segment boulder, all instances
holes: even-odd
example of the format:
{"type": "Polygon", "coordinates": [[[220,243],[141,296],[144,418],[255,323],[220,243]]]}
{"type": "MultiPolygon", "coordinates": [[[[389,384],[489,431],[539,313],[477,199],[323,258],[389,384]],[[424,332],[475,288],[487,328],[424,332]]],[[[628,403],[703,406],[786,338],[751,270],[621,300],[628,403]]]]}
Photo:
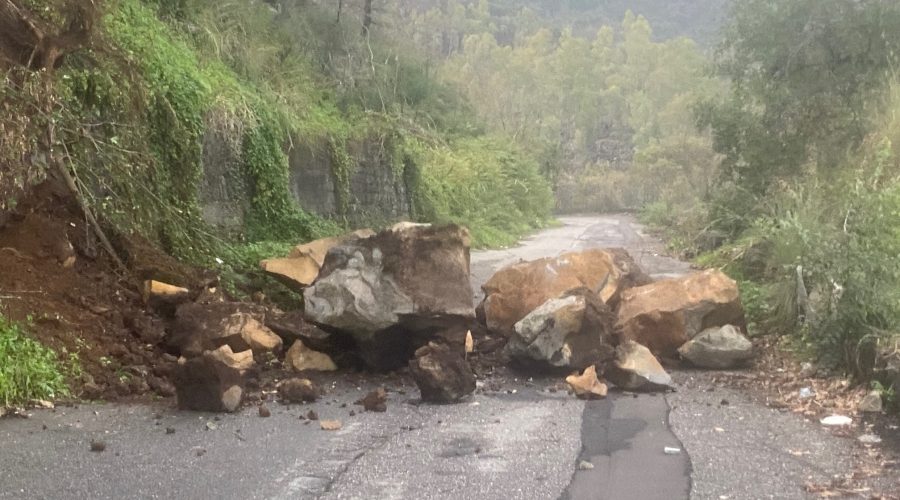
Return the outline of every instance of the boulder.
{"type": "Polygon", "coordinates": [[[617,348],[617,359],[606,373],[607,378],[615,385],[623,390],[636,391],[644,391],[667,390],[672,388],[672,379],[648,348],[633,341],[624,341],[617,348]]]}
{"type": "Polygon", "coordinates": [[[215,350],[205,352],[200,356],[189,359],[180,358],[175,372],[174,381],[179,408],[198,411],[233,412],[240,406],[244,388],[244,377],[247,371],[254,366],[253,356],[250,350],[234,353],[228,345],[224,345],[215,350]]]}
{"type": "Polygon", "coordinates": [[[368,229],[363,229],[342,236],[326,238],[299,245],[293,248],[287,257],[267,259],[260,262],[260,268],[268,274],[280,281],[293,290],[301,292],[315,281],[323,264],[328,251],[335,246],[341,245],[353,240],[370,237],[376,233],[368,229]]]}
{"type": "Polygon", "coordinates": [[[302,378],[291,378],[281,382],[277,388],[279,396],[282,401],[289,403],[305,403],[317,401],[320,393],[317,387],[310,380],[302,378]]]}
{"type": "Polygon", "coordinates": [[[298,372],[305,371],[333,371],[337,370],[337,366],[327,354],[315,351],[305,346],[301,340],[297,340],[286,353],[284,361],[285,368],[298,372]]]}
{"type": "Polygon", "coordinates": [[[305,317],[327,331],[351,336],[364,363],[376,369],[393,369],[405,365],[417,348],[442,334],[446,341],[463,346],[467,327],[474,318],[474,311],[471,286],[469,279],[469,254],[470,238],[467,230],[456,225],[438,226],[405,223],[399,224],[372,237],[353,241],[333,248],[328,253],[318,278],[304,293],[305,317]]]}
{"type": "Polygon", "coordinates": [[[615,341],[614,334],[615,316],[593,291],[585,287],[567,292],[558,298],[550,299],[517,323],[514,332],[506,346],[505,352],[517,365],[539,369],[573,369],[582,370],[593,365],[604,366],[615,357],[615,341]]]}
{"type": "Polygon", "coordinates": [[[675,358],[679,347],[701,332],[709,328],[732,324],[744,326],[744,315],[736,282],[717,270],[710,270],[681,278],[664,280],[624,291],[618,311],[618,324],[624,339],[633,340],[648,347],[656,356],[675,358]]]}
{"type": "Polygon", "coordinates": [[[705,330],[683,345],[678,350],[679,354],[694,365],[702,368],[721,369],[733,368],[750,359],[754,356],[752,343],[744,336],[738,328],[732,325],[726,325],[705,330]]]}
{"type": "Polygon", "coordinates": [[[591,365],[585,369],[581,375],[571,375],[566,378],[566,381],[572,390],[579,399],[601,399],[606,397],[608,392],[608,387],[598,379],[595,366],[591,365]]]}
{"type": "Polygon", "coordinates": [[[568,290],[584,287],[594,291],[602,300],[614,308],[622,292],[630,287],[650,283],[650,278],[643,273],[626,251],[619,249],[591,249],[585,251],[566,253],[557,257],[513,264],[498,271],[482,287],[486,298],[479,307],[484,323],[490,331],[508,336],[514,333],[516,324],[532,311],[551,299],[556,298],[568,290]]]}
{"type": "Polygon", "coordinates": [[[462,350],[454,349],[449,346],[432,342],[416,351],[414,359],[409,361],[409,367],[413,378],[420,390],[423,401],[438,403],[449,403],[456,402],[474,391],[476,387],[475,376],[471,368],[465,359],[462,350]]]}
{"type": "Polygon", "coordinates": [[[277,348],[280,340],[270,331],[259,323],[265,318],[265,309],[251,304],[228,302],[213,302],[208,304],[192,303],[183,304],[177,309],[170,333],[166,340],[167,346],[176,350],[184,357],[195,357],[208,350],[213,350],[223,345],[229,345],[235,353],[251,348],[250,341],[254,342],[258,350],[267,346],[277,348]]]}

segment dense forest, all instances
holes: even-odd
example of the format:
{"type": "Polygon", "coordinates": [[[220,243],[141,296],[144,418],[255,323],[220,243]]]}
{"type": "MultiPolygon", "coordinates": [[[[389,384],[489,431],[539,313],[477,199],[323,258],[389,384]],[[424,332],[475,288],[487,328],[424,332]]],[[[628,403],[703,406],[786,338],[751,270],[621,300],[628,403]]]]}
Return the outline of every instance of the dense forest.
{"type": "Polygon", "coordinates": [[[454,221],[470,227],[477,246],[505,246],[564,212],[636,211],[666,234],[674,249],[707,265],[721,266],[740,281],[755,331],[787,333],[806,351],[834,369],[867,371],[860,359],[895,338],[900,327],[900,76],[900,3],[884,1],[800,0],[691,1],[485,0],[114,0],[5,0],[0,3],[0,103],[6,117],[0,127],[0,214],[13,210],[48,173],[63,172],[87,209],[109,230],[142,235],[168,253],[196,265],[217,267],[237,295],[259,278],[255,262],[294,244],[356,225],[388,223],[388,214],[367,212],[352,182],[378,156],[408,201],[404,216],[424,222],[454,221]],[[304,152],[326,160],[335,209],[324,215],[299,200],[292,188],[293,157],[304,152]],[[239,222],[226,224],[208,214],[207,183],[222,177],[239,222]]]}

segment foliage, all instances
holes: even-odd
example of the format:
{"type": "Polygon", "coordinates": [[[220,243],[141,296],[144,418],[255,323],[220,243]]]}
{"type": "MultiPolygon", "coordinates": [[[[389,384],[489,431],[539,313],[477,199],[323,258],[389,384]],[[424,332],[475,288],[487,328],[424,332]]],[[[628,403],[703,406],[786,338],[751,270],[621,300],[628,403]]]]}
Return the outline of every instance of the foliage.
{"type": "Polygon", "coordinates": [[[0,404],[7,406],[24,403],[32,400],[49,399],[68,394],[68,389],[62,369],[54,352],[27,336],[23,326],[0,316],[0,404]]]}
{"type": "Polygon", "coordinates": [[[414,162],[429,166],[421,171],[419,194],[416,199],[416,213],[425,220],[459,223],[470,228],[475,246],[496,246],[513,244],[523,233],[544,226],[553,200],[549,187],[540,175],[537,163],[502,139],[492,138],[461,139],[449,145],[428,146],[416,141],[408,147],[414,162]]]}

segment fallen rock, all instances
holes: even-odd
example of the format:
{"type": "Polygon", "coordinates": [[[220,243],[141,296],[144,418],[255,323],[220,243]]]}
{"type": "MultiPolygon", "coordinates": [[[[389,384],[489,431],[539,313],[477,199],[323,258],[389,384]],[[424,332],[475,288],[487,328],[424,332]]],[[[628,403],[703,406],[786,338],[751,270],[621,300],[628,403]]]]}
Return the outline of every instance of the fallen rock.
{"type": "Polygon", "coordinates": [[[883,408],[882,396],[879,391],[873,390],[863,397],[857,406],[857,411],[868,413],[878,413],[882,412],[883,408]]]}
{"type": "Polygon", "coordinates": [[[606,373],[607,378],[615,385],[623,390],[636,391],[644,391],[667,390],[672,388],[672,379],[648,348],[633,341],[625,341],[617,347],[617,359],[606,373]]]}
{"type": "Polygon", "coordinates": [[[341,342],[336,336],[305,320],[303,310],[283,312],[273,307],[268,309],[265,319],[265,325],[283,339],[285,345],[291,346],[298,340],[311,349],[328,354],[334,359],[344,351],[349,350],[352,346],[352,342],[341,342]]]}
{"type": "Polygon", "coordinates": [[[370,392],[363,398],[355,403],[364,406],[365,411],[378,412],[385,412],[387,408],[386,404],[387,398],[387,394],[384,388],[379,388],[370,392]]]}
{"type": "Polygon", "coordinates": [[[101,452],[105,451],[106,447],[106,443],[101,440],[96,440],[92,439],[90,442],[90,452],[101,452]]]}
{"type": "Polygon", "coordinates": [[[606,397],[608,392],[607,386],[598,379],[596,369],[593,364],[585,369],[581,375],[571,375],[565,379],[566,381],[577,397],[581,399],[600,399],[606,397]]]}
{"type": "Polygon", "coordinates": [[[679,278],[663,280],[647,285],[630,289],[623,293],[618,312],[619,324],[623,338],[635,341],[646,346],[655,354],[663,357],[676,358],[678,348],[701,332],[709,328],[727,325],[744,325],[744,315],[736,282],[716,269],[679,278]]]}
{"type": "Polygon", "coordinates": [[[166,303],[182,303],[190,299],[190,289],[173,285],[159,281],[153,280],[146,280],[144,283],[143,294],[144,302],[148,303],[152,301],[158,301],[166,303]]]}
{"type": "Polygon", "coordinates": [[[485,324],[490,331],[508,336],[514,335],[516,324],[532,311],[551,299],[557,298],[568,290],[584,287],[595,292],[602,301],[615,308],[622,292],[631,287],[651,283],[650,278],[640,270],[631,257],[623,249],[592,249],[586,251],[566,253],[554,258],[547,258],[514,264],[498,271],[482,287],[486,298],[478,308],[485,324]]]}
{"type": "Polygon", "coordinates": [[[328,251],[334,247],[353,240],[367,238],[376,234],[367,228],[343,236],[320,239],[294,247],[288,256],[284,258],[276,258],[260,261],[260,268],[268,274],[280,281],[293,290],[300,292],[314,282],[323,264],[328,251]]]}
{"type": "Polygon", "coordinates": [[[313,402],[318,399],[320,392],[313,382],[307,379],[299,378],[293,378],[282,381],[278,386],[278,393],[282,401],[293,403],[304,403],[313,402]]]}
{"type": "Polygon", "coordinates": [[[249,346],[254,353],[280,352],[283,346],[282,339],[256,319],[249,315],[245,314],[237,314],[230,317],[230,321],[225,328],[238,330],[241,337],[249,346]]]}
{"type": "Polygon", "coordinates": [[[337,370],[337,366],[330,357],[326,354],[315,351],[306,347],[301,340],[297,340],[286,353],[284,361],[285,367],[294,371],[300,372],[305,371],[333,371],[337,370]]]}
{"type": "Polygon", "coordinates": [[[411,374],[420,390],[423,401],[439,403],[449,403],[458,401],[475,390],[476,386],[475,376],[471,368],[464,358],[462,350],[455,350],[446,345],[432,342],[416,351],[414,360],[409,361],[411,374]]]}
{"type": "Polygon", "coordinates": [[[208,351],[197,357],[189,359],[180,358],[175,373],[175,383],[178,405],[182,409],[219,412],[234,412],[240,405],[244,388],[244,374],[254,366],[252,351],[248,350],[234,354],[229,346],[225,345],[213,351],[208,351]]]}
{"type": "Polygon", "coordinates": [[[469,274],[469,235],[466,229],[454,225],[436,226],[404,223],[399,224],[372,237],[348,242],[329,251],[316,282],[304,291],[305,312],[307,319],[330,331],[339,332],[352,338],[363,361],[371,367],[378,369],[394,369],[405,365],[416,349],[442,334],[447,342],[463,346],[467,325],[475,318],[469,274]]]}
{"type": "Polygon", "coordinates": [[[615,316],[593,291],[583,287],[565,293],[562,297],[549,300],[533,311],[515,325],[515,330],[505,348],[505,353],[515,362],[524,367],[543,369],[561,368],[582,370],[593,365],[604,366],[615,357],[615,316]]]}
{"type": "Polygon", "coordinates": [[[267,406],[261,404],[258,408],[258,413],[259,417],[263,418],[267,418],[271,417],[271,412],[268,408],[267,406]]]}
{"type": "Polygon", "coordinates": [[[742,334],[738,328],[732,325],[727,325],[722,327],[711,328],[703,331],[678,349],[679,354],[696,366],[704,368],[719,369],[733,368],[750,359],[754,356],[752,343],[742,334]]]}
{"type": "Polygon", "coordinates": [[[327,431],[336,431],[342,429],[342,423],[338,420],[320,420],[320,429],[327,431]]]}
{"type": "Polygon", "coordinates": [[[257,353],[281,350],[283,341],[263,324],[266,310],[260,306],[242,303],[216,302],[206,304],[188,303],[179,306],[176,312],[171,333],[165,342],[168,346],[178,350],[182,356],[189,357],[197,356],[208,350],[214,350],[223,345],[229,345],[234,352],[241,352],[251,348],[257,353]]]}

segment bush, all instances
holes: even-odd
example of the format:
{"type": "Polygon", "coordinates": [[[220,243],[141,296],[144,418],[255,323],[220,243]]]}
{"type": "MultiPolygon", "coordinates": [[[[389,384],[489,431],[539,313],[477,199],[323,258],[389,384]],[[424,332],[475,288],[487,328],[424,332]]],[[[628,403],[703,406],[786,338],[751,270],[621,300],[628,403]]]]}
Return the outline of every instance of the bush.
{"type": "Polygon", "coordinates": [[[68,394],[68,388],[55,352],[26,335],[22,325],[10,321],[0,315],[0,403],[7,406],[24,403],[31,400],[51,399],[68,394]]]}

